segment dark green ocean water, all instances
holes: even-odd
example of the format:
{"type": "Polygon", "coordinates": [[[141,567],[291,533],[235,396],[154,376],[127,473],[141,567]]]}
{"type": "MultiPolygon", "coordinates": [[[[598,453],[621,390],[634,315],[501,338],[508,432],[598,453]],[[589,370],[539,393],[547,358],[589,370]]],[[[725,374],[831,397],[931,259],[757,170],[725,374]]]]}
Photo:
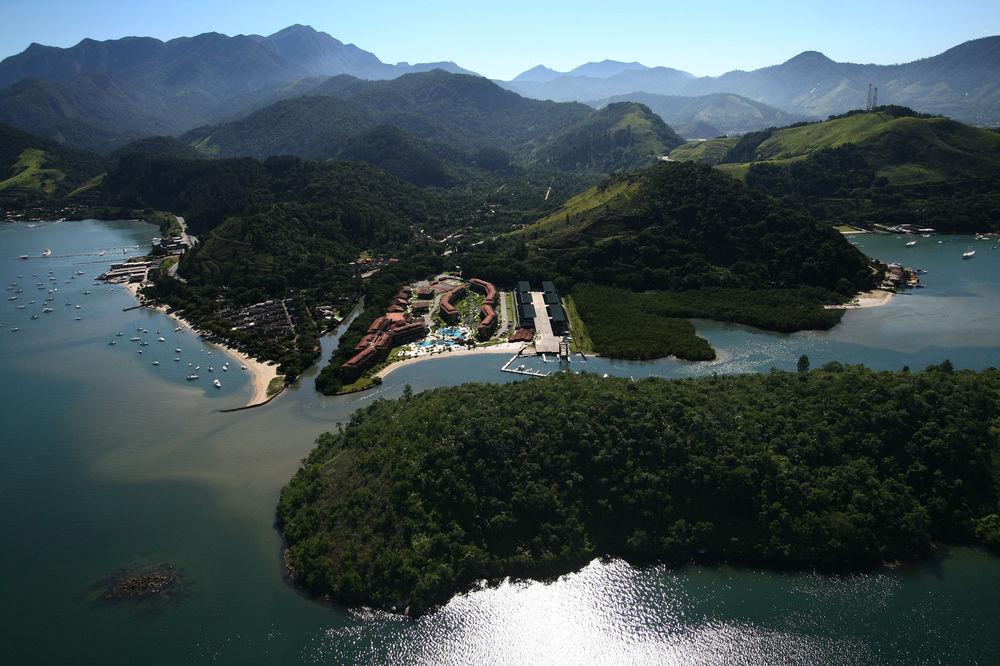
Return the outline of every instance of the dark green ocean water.
{"type": "MultiPolygon", "coordinates": [[[[275,497],[319,435],[377,396],[395,397],[407,383],[417,390],[469,381],[511,381],[497,355],[447,358],[400,368],[374,393],[326,399],[312,390],[313,368],[296,387],[265,408],[224,415],[216,410],[245,403],[252,389],[236,365],[222,375],[223,355],[187,334],[175,334],[169,318],[142,310],[121,312],[134,302],[126,292],[91,281],[123,247],[134,253],[157,232],[148,224],[91,222],[0,225],[0,286],[19,284],[0,299],[0,405],[0,664],[346,663],[996,663],[1000,658],[1000,559],[958,548],[919,566],[840,577],[721,568],[634,568],[621,561],[596,562],[553,583],[517,582],[458,596],[445,607],[416,621],[326,606],[304,599],[282,579],[279,536],[273,528],[275,497]],[[163,604],[108,604],[98,600],[98,584],[117,570],[168,562],[184,571],[181,592],[163,604]],[[128,339],[139,326],[151,331],[142,356],[128,339]],[[199,383],[184,382],[188,361],[203,366],[199,383]],[[29,319],[54,287],[53,312],[29,319]],[[212,364],[224,386],[211,388],[204,369],[212,364]],[[55,258],[18,261],[16,256],[38,254],[51,247],[55,258]],[[106,344],[120,330],[117,346],[106,344]]],[[[864,237],[859,241],[872,256],[927,268],[926,287],[883,307],[849,312],[832,332],[781,335],[701,321],[697,328],[722,353],[715,363],[575,361],[570,369],[634,376],[676,376],[789,368],[805,352],[815,365],[833,359],[884,369],[917,368],[949,358],[958,367],[980,368],[1000,364],[1000,250],[968,238],[923,239],[910,250],[894,237],[864,237]],[[972,262],[959,259],[969,245],[979,250],[972,262]]],[[[323,341],[327,352],[336,344],[335,336],[323,341]]]]}

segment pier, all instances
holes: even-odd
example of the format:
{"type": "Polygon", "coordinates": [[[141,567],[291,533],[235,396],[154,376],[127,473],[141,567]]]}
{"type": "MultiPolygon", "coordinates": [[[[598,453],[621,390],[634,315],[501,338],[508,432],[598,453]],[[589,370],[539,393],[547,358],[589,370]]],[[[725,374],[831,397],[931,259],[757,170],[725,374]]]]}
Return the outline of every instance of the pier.
{"type": "Polygon", "coordinates": [[[552,373],[550,372],[543,373],[543,372],[527,368],[521,369],[513,368],[509,367],[521,356],[516,354],[503,365],[500,371],[521,375],[539,377],[547,377],[552,373]]]}

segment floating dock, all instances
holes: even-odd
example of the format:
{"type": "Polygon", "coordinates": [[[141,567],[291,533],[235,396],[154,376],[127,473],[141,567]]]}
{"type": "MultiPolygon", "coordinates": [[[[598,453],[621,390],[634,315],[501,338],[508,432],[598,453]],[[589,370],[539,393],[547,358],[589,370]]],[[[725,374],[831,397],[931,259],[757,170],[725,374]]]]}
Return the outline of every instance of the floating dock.
{"type": "Polygon", "coordinates": [[[540,377],[548,377],[552,372],[542,372],[528,368],[520,369],[509,367],[521,356],[517,354],[512,357],[502,366],[501,371],[520,375],[540,377]]]}

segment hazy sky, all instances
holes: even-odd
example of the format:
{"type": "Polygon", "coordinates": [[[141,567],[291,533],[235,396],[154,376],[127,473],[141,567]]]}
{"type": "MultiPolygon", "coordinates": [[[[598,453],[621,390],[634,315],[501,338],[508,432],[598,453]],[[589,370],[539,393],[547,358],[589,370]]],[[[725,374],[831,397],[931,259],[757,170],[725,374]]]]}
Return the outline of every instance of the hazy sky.
{"type": "Polygon", "coordinates": [[[806,0],[746,1],[722,0],[677,2],[664,0],[479,1],[403,0],[267,0],[0,0],[0,58],[20,52],[32,42],[66,47],[85,37],[105,39],[137,34],[165,39],[213,31],[229,34],[268,34],[293,23],[305,23],[376,54],[383,62],[449,60],[493,78],[509,78],[539,62],[562,71],[589,60],[614,59],[675,67],[699,75],[716,75],[732,69],[749,69],[779,63],[804,50],[819,50],[835,60],[887,64],[931,56],[968,39],[1000,33],[1000,0],[806,0]]]}

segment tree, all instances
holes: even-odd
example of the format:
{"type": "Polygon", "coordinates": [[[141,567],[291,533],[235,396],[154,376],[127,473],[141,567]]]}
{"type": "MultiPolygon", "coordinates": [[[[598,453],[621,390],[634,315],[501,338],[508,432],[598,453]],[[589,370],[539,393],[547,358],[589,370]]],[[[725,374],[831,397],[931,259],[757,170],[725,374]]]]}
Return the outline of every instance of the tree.
{"type": "Polygon", "coordinates": [[[808,372],[810,365],[810,361],[807,355],[803,354],[799,358],[797,362],[797,370],[800,374],[804,374],[808,372]]]}

